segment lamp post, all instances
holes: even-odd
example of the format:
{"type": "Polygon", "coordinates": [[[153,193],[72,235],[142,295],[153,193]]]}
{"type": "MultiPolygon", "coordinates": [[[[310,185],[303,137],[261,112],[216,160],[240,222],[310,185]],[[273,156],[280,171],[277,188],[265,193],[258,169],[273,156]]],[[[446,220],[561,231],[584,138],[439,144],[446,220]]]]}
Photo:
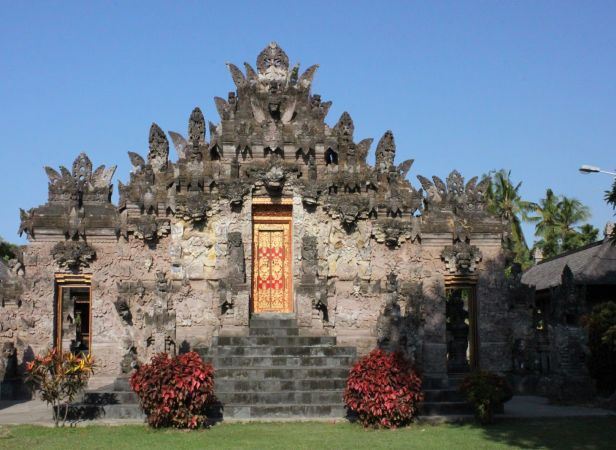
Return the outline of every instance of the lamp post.
{"type": "Polygon", "coordinates": [[[616,172],[612,172],[600,169],[599,167],[588,165],[582,165],[579,169],[579,170],[582,174],[599,173],[603,173],[608,174],[614,176],[616,176],[616,172]]]}

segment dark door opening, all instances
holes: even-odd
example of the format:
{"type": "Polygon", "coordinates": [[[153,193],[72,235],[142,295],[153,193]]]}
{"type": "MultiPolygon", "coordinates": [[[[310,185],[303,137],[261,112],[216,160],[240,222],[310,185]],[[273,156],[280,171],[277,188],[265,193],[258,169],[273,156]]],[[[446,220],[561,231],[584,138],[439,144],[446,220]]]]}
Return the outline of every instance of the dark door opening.
{"type": "Polygon", "coordinates": [[[477,315],[476,309],[475,286],[470,285],[466,286],[452,286],[446,289],[446,331],[447,353],[447,369],[449,373],[464,373],[478,368],[477,315]]]}
{"type": "Polygon", "coordinates": [[[91,288],[87,279],[73,280],[60,279],[56,277],[56,303],[55,337],[56,347],[60,352],[69,351],[76,353],[90,354],[92,341],[91,329],[92,331],[91,320],[92,315],[91,306],[91,288]]]}

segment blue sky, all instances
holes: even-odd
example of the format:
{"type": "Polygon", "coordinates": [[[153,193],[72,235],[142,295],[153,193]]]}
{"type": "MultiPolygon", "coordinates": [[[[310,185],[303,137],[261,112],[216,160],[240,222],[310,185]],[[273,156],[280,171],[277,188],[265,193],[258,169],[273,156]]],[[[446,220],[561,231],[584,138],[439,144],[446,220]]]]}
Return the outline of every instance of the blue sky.
{"type": "MultiPolygon", "coordinates": [[[[0,154],[2,205],[0,209],[0,236],[14,242],[26,242],[18,237],[19,207],[26,209],[43,204],[47,198],[47,179],[42,166],[70,165],[78,153],[86,151],[95,165],[119,165],[114,182],[127,180],[130,167],[127,150],[146,154],[149,125],[155,121],[165,130],[184,132],[192,107],[200,105],[208,120],[219,122],[212,99],[234,89],[224,62],[253,63],[264,45],[275,39],[286,51],[292,63],[321,64],[312,89],[334,103],[326,120],[333,125],[345,109],[353,116],[357,138],[379,137],[388,129],[394,130],[399,160],[416,159],[409,178],[417,188],[416,174],[445,176],[455,167],[467,178],[501,168],[511,169],[513,179],[523,181],[522,195],[536,202],[550,186],[557,193],[577,198],[592,208],[592,223],[601,229],[614,213],[602,200],[613,179],[606,175],[582,176],[576,169],[583,163],[616,169],[616,2],[521,1],[377,2],[372,1],[234,2],[163,1],[159,2],[40,2],[1,0],[0,5],[0,154]]],[[[532,227],[527,227],[527,239],[532,242],[532,227]]]]}

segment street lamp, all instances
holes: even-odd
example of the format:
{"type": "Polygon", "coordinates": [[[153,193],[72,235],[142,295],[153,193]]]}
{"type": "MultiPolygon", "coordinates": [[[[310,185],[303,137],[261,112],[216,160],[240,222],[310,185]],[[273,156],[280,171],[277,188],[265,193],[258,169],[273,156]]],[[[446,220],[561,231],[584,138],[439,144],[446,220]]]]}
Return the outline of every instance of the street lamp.
{"type": "Polygon", "coordinates": [[[597,173],[601,173],[610,174],[608,175],[616,176],[616,172],[612,172],[603,170],[598,167],[589,165],[582,165],[579,169],[579,170],[582,174],[597,173]]]}

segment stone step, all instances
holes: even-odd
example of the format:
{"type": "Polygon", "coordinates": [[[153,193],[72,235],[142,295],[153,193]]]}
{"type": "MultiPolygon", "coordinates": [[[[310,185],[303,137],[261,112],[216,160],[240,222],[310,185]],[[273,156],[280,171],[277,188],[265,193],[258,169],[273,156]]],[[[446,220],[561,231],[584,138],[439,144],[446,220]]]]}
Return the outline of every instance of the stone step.
{"type": "Polygon", "coordinates": [[[273,337],[292,336],[299,336],[299,328],[273,328],[258,327],[254,328],[249,328],[249,336],[269,336],[273,337]]]}
{"type": "Polygon", "coordinates": [[[113,384],[113,391],[131,391],[130,385],[128,377],[120,377],[115,380],[113,384]]]}
{"type": "Polygon", "coordinates": [[[465,401],[464,397],[458,390],[444,389],[424,389],[425,402],[463,402],[465,401]]]}
{"type": "Polygon", "coordinates": [[[249,323],[249,327],[251,328],[298,328],[297,319],[281,318],[268,318],[252,317],[249,323]]]}
{"type": "Polygon", "coordinates": [[[218,346],[279,346],[334,346],[337,338],[329,336],[321,336],[317,337],[311,336],[218,336],[213,339],[213,345],[218,346]]]}
{"type": "Polygon", "coordinates": [[[115,404],[97,405],[81,403],[70,405],[69,414],[68,416],[69,420],[83,420],[106,419],[144,419],[145,416],[140,407],[139,404],[115,404]]]}
{"type": "Polygon", "coordinates": [[[301,405],[295,404],[263,405],[239,405],[229,404],[224,406],[224,418],[245,419],[249,419],[253,418],[260,419],[272,419],[276,418],[291,419],[318,418],[330,417],[333,418],[344,418],[346,415],[346,408],[341,404],[334,404],[301,405]]]}
{"type": "Polygon", "coordinates": [[[346,379],[348,372],[348,368],[332,367],[325,367],[316,368],[264,368],[242,367],[227,367],[219,369],[215,372],[216,379],[246,379],[251,380],[274,379],[290,379],[294,380],[309,379],[323,379],[342,378],[346,379]]]}
{"type": "Polygon", "coordinates": [[[445,378],[423,377],[422,381],[422,385],[423,389],[448,389],[448,380],[445,378]]]}
{"type": "Polygon", "coordinates": [[[458,389],[462,382],[466,377],[469,374],[465,373],[463,374],[450,374],[448,378],[448,387],[451,389],[458,389]]]}
{"type": "Polygon", "coordinates": [[[424,402],[419,405],[419,415],[454,415],[471,414],[473,413],[473,409],[471,405],[465,402],[447,402],[443,401],[433,402],[424,402]]]}
{"type": "Polygon", "coordinates": [[[224,357],[220,356],[219,357],[207,358],[213,365],[217,369],[233,366],[250,367],[321,367],[325,366],[334,367],[342,367],[349,368],[354,359],[352,356],[253,356],[228,356],[224,357]]]}
{"type": "Polygon", "coordinates": [[[123,404],[139,404],[139,398],[136,393],[129,391],[86,391],[83,396],[83,403],[91,405],[100,405],[123,404]]]}
{"type": "Polygon", "coordinates": [[[355,348],[349,347],[327,346],[318,346],[278,345],[274,346],[228,345],[214,347],[212,352],[202,355],[200,347],[194,350],[204,357],[248,356],[261,356],[263,357],[270,356],[347,356],[355,358],[356,354],[355,348]]]}
{"type": "Polygon", "coordinates": [[[262,405],[277,404],[308,404],[306,405],[329,403],[343,403],[343,390],[315,390],[313,391],[290,391],[268,392],[224,392],[216,391],[216,398],[225,405],[238,404],[262,405]]]}
{"type": "Polygon", "coordinates": [[[341,390],[345,388],[346,384],[346,377],[344,378],[314,379],[281,379],[243,380],[215,378],[215,392],[252,392],[256,391],[263,392],[300,391],[325,390],[341,390]]]}

